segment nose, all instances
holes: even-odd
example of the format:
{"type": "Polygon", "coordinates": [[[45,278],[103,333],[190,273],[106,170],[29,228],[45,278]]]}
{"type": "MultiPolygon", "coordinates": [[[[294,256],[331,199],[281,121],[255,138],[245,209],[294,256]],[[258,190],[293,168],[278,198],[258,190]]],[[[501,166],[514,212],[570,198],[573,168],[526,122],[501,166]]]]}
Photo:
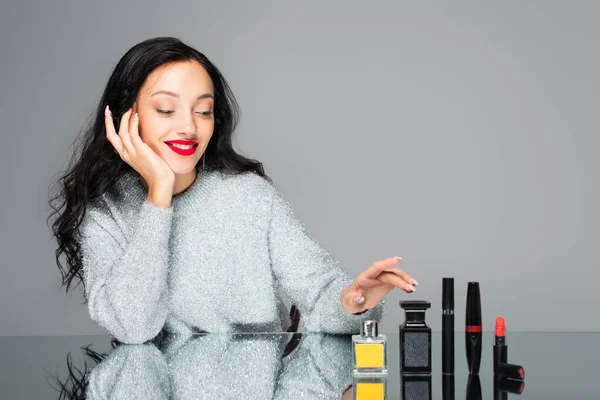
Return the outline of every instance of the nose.
{"type": "Polygon", "coordinates": [[[185,113],[181,118],[180,125],[178,131],[178,132],[183,135],[196,135],[196,131],[197,131],[195,120],[192,113],[185,113]]]}

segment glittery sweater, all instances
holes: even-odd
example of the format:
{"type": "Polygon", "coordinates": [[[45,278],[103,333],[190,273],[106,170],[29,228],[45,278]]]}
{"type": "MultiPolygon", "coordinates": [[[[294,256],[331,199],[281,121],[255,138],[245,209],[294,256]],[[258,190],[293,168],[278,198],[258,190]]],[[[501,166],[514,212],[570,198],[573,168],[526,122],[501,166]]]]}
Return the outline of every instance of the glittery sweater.
{"type": "Polygon", "coordinates": [[[86,393],[88,399],[175,399],[264,400],[319,399],[339,400],[342,394],[352,383],[352,348],[350,335],[331,335],[315,333],[304,334],[299,347],[283,359],[281,343],[289,341],[289,334],[253,334],[235,335],[212,333],[190,338],[174,351],[165,351],[153,344],[121,345],[112,350],[99,364],[92,368],[86,393]]]}
{"type": "Polygon", "coordinates": [[[300,332],[355,333],[360,330],[361,320],[382,318],[384,300],[362,315],[352,315],[344,310],[340,301],[340,292],[353,281],[327,250],[308,234],[303,224],[275,185],[253,172],[231,175],[215,171],[201,171],[192,185],[183,192],[175,195],[169,208],[162,208],[146,201],[147,191],[138,180],[139,175],[134,171],[124,174],[115,184],[116,194],[104,193],[89,204],[79,229],[85,293],[90,316],[122,343],[142,343],[156,337],[163,329],[181,335],[203,332],[282,332],[290,322],[286,303],[296,305],[301,313],[300,332]]]}

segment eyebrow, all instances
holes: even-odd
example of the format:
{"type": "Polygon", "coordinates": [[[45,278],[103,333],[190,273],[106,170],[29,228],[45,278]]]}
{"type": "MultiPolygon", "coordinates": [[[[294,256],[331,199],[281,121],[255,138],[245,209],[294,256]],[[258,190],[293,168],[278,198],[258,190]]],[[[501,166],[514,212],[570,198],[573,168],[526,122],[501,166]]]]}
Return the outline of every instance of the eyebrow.
{"type": "MultiPolygon", "coordinates": [[[[180,96],[176,93],[170,91],[164,90],[159,90],[151,95],[150,97],[160,94],[164,94],[169,95],[173,97],[179,98],[180,96]]],[[[199,96],[198,96],[197,100],[208,98],[214,99],[214,97],[213,95],[209,93],[206,93],[199,96]]]]}

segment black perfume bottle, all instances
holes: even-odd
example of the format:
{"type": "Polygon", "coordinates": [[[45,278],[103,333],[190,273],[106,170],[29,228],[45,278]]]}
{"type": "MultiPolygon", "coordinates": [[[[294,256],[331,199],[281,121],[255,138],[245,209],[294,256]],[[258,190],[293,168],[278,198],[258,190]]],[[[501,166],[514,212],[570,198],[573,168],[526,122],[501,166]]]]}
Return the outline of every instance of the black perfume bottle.
{"type": "Polygon", "coordinates": [[[425,318],[425,311],[431,306],[430,302],[414,300],[412,301],[400,301],[400,307],[405,310],[405,322],[400,327],[400,333],[399,337],[400,345],[400,368],[401,374],[430,374],[432,369],[431,366],[431,329],[426,325],[425,318]]]}

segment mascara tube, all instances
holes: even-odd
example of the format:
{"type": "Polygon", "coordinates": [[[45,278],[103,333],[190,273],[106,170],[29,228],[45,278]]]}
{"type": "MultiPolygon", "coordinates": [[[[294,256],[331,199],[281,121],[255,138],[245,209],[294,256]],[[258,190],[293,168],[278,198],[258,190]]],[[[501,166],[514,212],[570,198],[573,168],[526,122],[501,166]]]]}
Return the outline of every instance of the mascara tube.
{"type": "Polygon", "coordinates": [[[454,351],[454,278],[443,278],[442,305],[442,373],[447,374],[454,373],[455,368],[454,351]]]}
{"type": "Polygon", "coordinates": [[[465,335],[466,353],[469,371],[470,374],[478,374],[480,368],[482,345],[482,326],[481,303],[479,284],[478,282],[469,282],[468,285],[466,309],[466,318],[465,335]]]}

